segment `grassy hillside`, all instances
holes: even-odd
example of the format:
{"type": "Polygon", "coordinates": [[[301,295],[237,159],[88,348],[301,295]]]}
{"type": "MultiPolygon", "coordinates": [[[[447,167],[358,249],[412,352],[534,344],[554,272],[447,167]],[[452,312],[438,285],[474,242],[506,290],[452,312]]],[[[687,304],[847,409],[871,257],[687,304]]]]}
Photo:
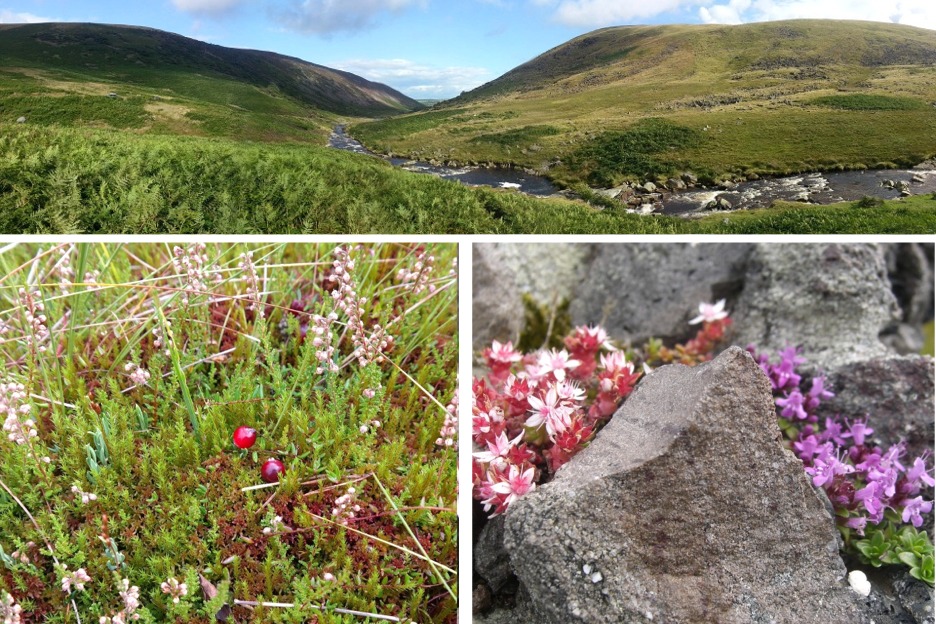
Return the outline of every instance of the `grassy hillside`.
{"type": "Polygon", "coordinates": [[[707,179],[851,167],[916,163],[936,152],[936,31],[881,23],[816,20],[800,20],[734,26],[646,26],[607,28],[585,35],[547,52],[491,82],[427,112],[353,126],[353,134],[375,149],[418,157],[458,161],[512,163],[545,171],[560,182],[588,181],[601,186],[629,178],[662,176],[688,169],[707,179]],[[607,169],[598,162],[617,158],[592,158],[646,119],[660,119],[693,140],[689,143],[660,144],[655,155],[661,166],[650,172],[623,164],[607,169]]]}
{"type": "Polygon", "coordinates": [[[378,117],[421,108],[419,103],[384,85],[370,82],[354,75],[272,53],[221,47],[149,28],[87,24],[32,24],[24,25],[0,25],[0,119],[10,122],[25,116],[29,124],[106,126],[144,132],[214,136],[270,141],[323,141],[338,116],[378,117]]]}
{"type": "Polygon", "coordinates": [[[259,143],[206,138],[138,135],[120,131],[79,128],[40,128],[0,123],[0,233],[123,233],[132,234],[187,233],[245,234],[258,233],[446,233],[541,234],[840,233],[936,233],[936,198],[927,195],[879,205],[873,202],[825,206],[790,204],[769,209],[709,216],[698,220],[628,214],[615,210],[597,210],[581,202],[536,199],[515,192],[469,188],[453,182],[395,169],[378,159],[306,145],[259,143]]]}

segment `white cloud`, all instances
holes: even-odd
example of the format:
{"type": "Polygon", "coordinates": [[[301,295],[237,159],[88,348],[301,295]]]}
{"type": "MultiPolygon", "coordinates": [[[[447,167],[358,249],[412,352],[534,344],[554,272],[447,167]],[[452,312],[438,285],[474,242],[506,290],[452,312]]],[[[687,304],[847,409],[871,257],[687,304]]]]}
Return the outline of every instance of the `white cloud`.
{"type": "Polygon", "coordinates": [[[659,0],[652,2],[644,0],[531,0],[533,5],[552,8],[554,20],[565,25],[576,27],[596,27],[632,23],[636,20],[649,18],[676,9],[701,3],[696,0],[659,0]]]}
{"type": "Polygon", "coordinates": [[[438,67],[417,63],[404,59],[354,59],[332,64],[333,67],[359,75],[373,81],[384,83],[413,97],[428,98],[445,98],[452,97],[463,91],[470,90],[491,79],[489,70],[478,67],[438,67]]]}
{"type": "Polygon", "coordinates": [[[6,24],[25,23],[39,23],[56,21],[54,19],[35,15],[30,13],[22,12],[15,12],[4,9],[0,9],[0,23],[6,24]]]}
{"type": "Polygon", "coordinates": [[[936,2],[930,0],[661,0],[654,2],[643,0],[528,0],[529,4],[549,11],[555,21],[568,26],[593,28],[639,22],[670,12],[696,11],[701,22],[722,24],[804,18],[847,19],[902,23],[936,30],[936,2]]]}
{"type": "Polygon", "coordinates": [[[243,4],[244,0],[172,0],[172,3],[178,10],[189,13],[208,15],[220,15],[229,12],[243,4]]]}
{"type": "Polygon", "coordinates": [[[287,29],[312,34],[329,34],[341,31],[355,31],[365,29],[374,25],[380,15],[386,13],[400,13],[415,6],[425,7],[427,0],[293,0],[290,7],[273,10],[274,17],[287,29]]]}

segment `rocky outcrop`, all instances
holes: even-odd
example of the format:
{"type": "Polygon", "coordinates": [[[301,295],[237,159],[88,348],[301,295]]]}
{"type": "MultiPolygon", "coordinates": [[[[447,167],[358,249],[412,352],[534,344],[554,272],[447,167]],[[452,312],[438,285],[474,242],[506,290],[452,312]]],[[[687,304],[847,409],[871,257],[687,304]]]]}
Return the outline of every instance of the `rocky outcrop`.
{"type": "Polygon", "coordinates": [[[858,607],[857,595],[847,587],[832,518],[810,484],[799,461],[781,446],[769,384],[749,354],[733,347],[708,364],[693,368],[678,365],[663,367],[649,375],[592,444],[558,472],[556,479],[516,502],[506,516],[505,543],[515,570],[532,599],[536,622],[589,622],[747,623],[752,622],[854,624],[868,621],[858,607]]]}
{"type": "Polygon", "coordinates": [[[888,277],[883,248],[877,245],[833,244],[820,245],[798,244],[762,244],[751,254],[744,279],[744,288],[734,313],[736,333],[734,338],[737,344],[755,344],[763,352],[799,345],[811,365],[826,371],[846,363],[886,356],[890,352],[878,337],[887,326],[899,318],[899,310],[888,277]]]}
{"type": "Polygon", "coordinates": [[[745,267],[753,246],[746,244],[681,244],[666,243],[633,245],[624,244],[598,245],[584,280],[578,286],[570,311],[574,324],[602,324],[611,335],[620,339],[637,341],[653,336],[664,339],[683,338],[691,329],[686,323],[692,316],[699,302],[736,298],[742,287],[745,267]]]}

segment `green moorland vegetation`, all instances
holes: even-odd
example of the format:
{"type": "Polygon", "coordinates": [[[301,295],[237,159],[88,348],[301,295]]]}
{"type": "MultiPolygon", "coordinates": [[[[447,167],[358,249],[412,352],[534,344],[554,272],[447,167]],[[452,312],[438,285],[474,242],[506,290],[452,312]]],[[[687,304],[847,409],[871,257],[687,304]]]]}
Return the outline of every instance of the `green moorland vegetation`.
{"type": "Polygon", "coordinates": [[[456,245],[383,244],[338,248],[332,245],[165,245],[19,244],[0,249],[0,353],[6,369],[0,388],[4,427],[0,441],[0,609],[12,619],[19,609],[27,622],[181,622],[203,624],[217,621],[346,623],[370,621],[455,622],[457,587],[456,451],[457,321],[456,245]],[[233,436],[240,426],[258,433],[251,448],[249,432],[233,436]]]}
{"type": "Polygon", "coordinates": [[[601,29],[563,44],[483,86],[425,112],[354,125],[351,132],[372,149],[425,160],[508,163],[536,169],[564,184],[586,183],[611,186],[626,180],[659,180],[688,169],[703,181],[813,171],[914,165],[936,154],[936,33],[926,29],[876,23],[822,20],[798,20],[733,26],[638,26],[601,29]],[[619,157],[622,138],[629,150],[647,151],[638,141],[647,137],[645,122],[652,119],[666,121],[669,134],[680,133],[692,141],[658,142],[650,168],[642,157],[619,157]]]}
{"type": "MultiPolygon", "coordinates": [[[[750,34],[752,50],[768,35],[752,30],[708,27],[709,39],[689,37],[694,53],[688,56],[671,38],[700,32],[687,27],[636,29],[638,41],[620,48],[623,29],[611,29],[580,39],[506,75],[490,85],[431,111],[356,126],[356,132],[371,144],[392,152],[412,141],[429,147],[409,150],[420,157],[463,160],[469,150],[476,160],[521,162],[539,168],[595,205],[562,199],[545,200],[493,189],[476,189],[392,168],[381,160],[322,148],[331,127],[362,112],[307,88],[292,59],[210,46],[150,29],[75,25],[0,26],[0,233],[648,233],[933,233],[935,229],[931,197],[856,209],[853,204],[827,207],[795,205],[769,210],[686,219],[628,214],[587,187],[609,185],[626,178],[662,178],[675,171],[695,170],[703,181],[756,174],[912,164],[936,152],[934,117],[929,94],[936,91],[936,70],[911,64],[931,50],[916,30],[880,25],[882,44],[864,51],[877,64],[860,72],[867,84],[892,94],[837,93],[788,76],[763,60],[728,59],[712,38],[750,34]],[[660,83],[663,77],[638,43],[652,50],[669,41],[659,62],[690,66],[689,76],[714,76],[728,62],[743,77],[760,71],[766,100],[726,105],[725,81],[706,86],[684,77],[660,83]],[[608,74],[604,66],[643,57],[637,72],[622,66],[608,74]],[[667,89],[684,90],[672,106],[658,106],[667,89]],[[589,81],[577,75],[585,48],[589,81]],[[891,68],[888,53],[910,64],[891,68]],[[556,89],[570,93],[541,100],[556,89]],[[804,90],[781,97],[792,86],[804,90]]],[[[796,29],[831,29],[858,26],[797,21],[796,29]]],[[[354,81],[337,90],[355,102],[354,81]]],[[[788,32],[800,44],[813,39],[788,32]]]]}
{"type": "Polygon", "coordinates": [[[833,206],[779,204],[774,208],[708,216],[698,219],[627,214],[617,209],[599,210],[579,201],[535,198],[509,191],[469,188],[456,183],[395,169],[382,160],[320,147],[173,136],[154,136],[81,128],[39,128],[0,125],[0,233],[56,233],[214,233],[223,234],[266,233],[641,233],[645,234],[720,233],[936,233],[936,198],[923,196],[888,202],[849,203],[833,206]]]}

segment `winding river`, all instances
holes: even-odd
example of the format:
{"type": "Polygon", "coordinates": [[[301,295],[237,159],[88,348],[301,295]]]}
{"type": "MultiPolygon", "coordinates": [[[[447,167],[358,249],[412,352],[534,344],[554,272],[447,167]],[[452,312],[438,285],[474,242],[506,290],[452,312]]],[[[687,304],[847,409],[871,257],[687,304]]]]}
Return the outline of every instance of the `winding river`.
{"type": "MultiPolygon", "coordinates": [[[[714,200],[721,198],[730,203],[732,210],[756,209],[769,206],[776,200],[799,201],[820,204],[857,200],[867,196],[891,200],[902,195],[897,185],[904,182],[909,192],[915,195],[936,192],[936,169],[925,169],[913,170],[871,170],[805,174],[741,182],[729,189],[691,189],[647,196],[647,203],[637,207],[635,211],[687,216],[703,212],[714,200]]],[[[527,173],[519,169],[471,167],[454,168],[401,158],[386,158],[370,151],[347,133],[343,124],[334,128],[329,140],[329,147],[383,158],[394,165],[407,170],[459,181],[467,185],[511,188],[531,195],[543,197],[557,194],[560,190],[547,178],[527,173]]]]}

